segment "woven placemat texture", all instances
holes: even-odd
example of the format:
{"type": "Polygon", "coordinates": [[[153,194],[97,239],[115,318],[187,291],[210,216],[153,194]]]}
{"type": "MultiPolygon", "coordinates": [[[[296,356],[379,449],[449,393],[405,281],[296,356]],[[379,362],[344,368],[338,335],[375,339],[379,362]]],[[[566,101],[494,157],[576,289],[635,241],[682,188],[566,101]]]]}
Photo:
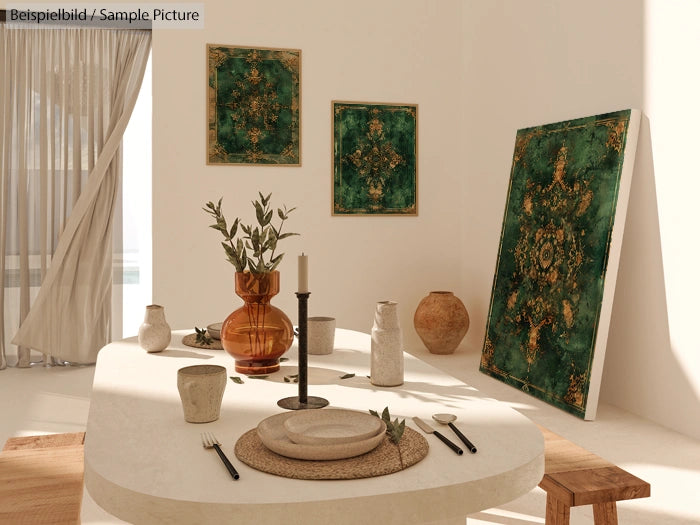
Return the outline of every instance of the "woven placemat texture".
{"type": "Polygon", "coordinates": [[[251,467],[261,471],[289,478],[311,480],[339,480],[358,479],[385,475],[400,471],[419,462],[427,455],[429,447],[425,438],[410,428],[406,428],[398,447],[386,436],[380,445],[368,453],[348,459],[321,461],[311,461],[288,458],[277,454],[267,449],[258,436],[255,428],[242,435],[236,443],[234,451],[237,458],[251,467]]]}
{"type": "Polygon", "coordinates": [[[198,348],[204,349],[219,350],[223,350],[223,347],[221,341],[216,339],[212,339],[212,343],[208,345],[201,344],[196,341],[196,333],[186,335],[182,340],[182,343],[188,346],[198,348]]]}

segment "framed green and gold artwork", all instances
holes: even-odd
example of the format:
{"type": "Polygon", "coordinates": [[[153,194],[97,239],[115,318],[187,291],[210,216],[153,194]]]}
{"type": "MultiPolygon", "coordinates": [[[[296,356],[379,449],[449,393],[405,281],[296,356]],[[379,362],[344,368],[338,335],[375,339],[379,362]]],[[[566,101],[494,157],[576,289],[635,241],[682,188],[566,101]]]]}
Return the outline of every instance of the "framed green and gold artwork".
{"type": "Polygon", "coordinates": [[[518,130],[516,136],[509,186],[480,366],[481,371],[581,418],[595,419],[626,212],[640,121],[640,111],[625,110],[518,130]]]}
{"type": "Polygon", "coordinates": [[[417,104],[402,104],[332,101],[332,166],[333,182],[332,215],[417,215],[417,104]]]}
{"type": "Polygon", "coordinates": [[[295,166],[301,166],[300,133],[300,101],[301,51],[296,49],[254,48],[207,44],[208,73],[208,110],[207,165],[228,165],[233,164],[295,166]]]}

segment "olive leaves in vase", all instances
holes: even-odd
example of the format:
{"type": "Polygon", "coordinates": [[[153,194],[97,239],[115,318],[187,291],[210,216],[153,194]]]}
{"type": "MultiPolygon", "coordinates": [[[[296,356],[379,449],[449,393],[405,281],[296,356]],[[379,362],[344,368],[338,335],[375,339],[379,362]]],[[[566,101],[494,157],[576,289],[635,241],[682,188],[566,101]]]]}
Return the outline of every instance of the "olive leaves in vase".
{"type": "Polygon", "coordinates": [[[276,210],[280,221],[277,227],[272,223],[274,212],[270,205],[271,193],[266,196],[259,192],[259,199],[252,202],[256,214],[257,226],[243,224],[240,218],[236,218],[230,228],[222,211],[222,197],[216,205],[210,201],[203,210],[214,218],[216,222],[209,226],[221,233],[224,238],[222,245],[227,255],[227,259],[235,268],[236,272],[243,272],[248,268],[251,273],[256,274],[268,273],[274,271],[283,259],[284,253],[275,254],[277,247],[278,241],[299,234],[290,232],[282,233],[284,223],[295,208],[288,209],[284,206],[276,210]]]}

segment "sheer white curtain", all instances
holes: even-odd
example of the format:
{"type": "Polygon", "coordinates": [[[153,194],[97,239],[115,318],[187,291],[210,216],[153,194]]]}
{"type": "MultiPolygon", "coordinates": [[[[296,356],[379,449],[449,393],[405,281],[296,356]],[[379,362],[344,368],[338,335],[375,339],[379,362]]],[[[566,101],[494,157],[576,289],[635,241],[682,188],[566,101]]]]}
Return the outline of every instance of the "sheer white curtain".
{"type": "Polygon", "coordinates": [[[120,143],[139,91],[150,48],[151,34],[147,31],[82,28],[34,29],[0,23],[0,234],[0,358],[0,368],[7,366],[6,353],[9,337],[17,347],[17,366],[29,366],[31,348],[45,354],[47,361],[56,359],[76,363],[93,363],[100,348],[109,341],[112,270],[112,219],[121,171],[120,143]]]}

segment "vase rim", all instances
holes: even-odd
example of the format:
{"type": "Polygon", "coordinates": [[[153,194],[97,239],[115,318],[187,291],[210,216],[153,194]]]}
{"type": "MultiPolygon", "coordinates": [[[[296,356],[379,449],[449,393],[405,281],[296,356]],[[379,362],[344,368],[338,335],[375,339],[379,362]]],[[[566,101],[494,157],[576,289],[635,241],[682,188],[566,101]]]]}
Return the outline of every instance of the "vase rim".
{"type": "Polygon", "coordinates": [[[148,309],[161,309],[164,307],[161,305],[156,304],[152,304],[145,307],[148,309]]]}
{"type": "Polygon", "coordinates": [[[395,305],[399,304],[395,301],[390,300],[387,300],[383,301],[378,301],[378,304],[383,305],[395,305]]]}
{"type": "Polygon", "coordinates": [[[430,294],[436,294],[449,295],[453,295],[453,292],[449,291],[437,290],[439,291],[431,291],[430,294]]]}

